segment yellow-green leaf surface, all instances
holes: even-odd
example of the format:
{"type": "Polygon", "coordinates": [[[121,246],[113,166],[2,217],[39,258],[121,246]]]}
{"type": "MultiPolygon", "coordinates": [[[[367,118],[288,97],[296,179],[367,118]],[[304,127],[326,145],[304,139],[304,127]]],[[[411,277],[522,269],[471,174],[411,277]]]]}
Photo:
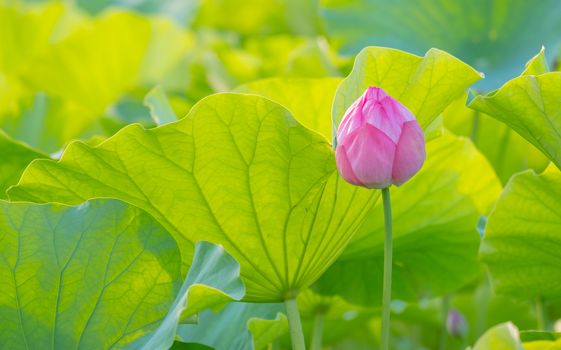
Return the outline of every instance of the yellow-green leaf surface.
{"type": "Polygon", "coordinates": [[[27,143],[33,147],[48,153],[54,153],[58,151],[68,142],[82,136],[89,136],[97,130],[94,124],[96,116],[92,111],[75,103],[68,103],[60,98],[46,96],[42,93],[38,93],[21,101],[19,105],[20,112],[6,116],[0,123],[4,131],[12,137],[27,143]]]}
{"type": "Polygon", "coordinates": [[[561,333],[557,332],[539,331],[521,331],[520,336],[525,350],[561,350],[561,333]]]}
{"type": "Polygon", "coordinates": [[[167,350],[173,345],[179,327],[183,320],[192,316],[209,307],[218,308],[231,301],[240,300],[246,291],[240,279],[239,270],[239,264],[229,255],[225,252],[223,247],[200,241],[196,245],[193,261],[188,274],[172,306],[158,328],[151,334],[135,343],[133,347],[145,350],[167,350]]]}
{"type": "Polygon", "coordinates": [[[257,94],[268,98],[282,105],[292,112],[296,119],[308,127],[316,131],[329,139],[331,138],[331,120],[330,115],[332,102],[334,98],[336,90],[342,79],[338,78],[306,79],[307,78],[270,78],[245,84],[236,90],[243,92],[257,94]]]}
{"type": "Polygon", "coordinates": [[[100,113],[136,83],[145,52],[148,46],[151,31],[150,22],[144,18],[131,12],[119,11],[110,11],[99,17],[84,21],[60,42],[50,46],[48,51],[34,63],[33,74],[29,78],[33,87],[49,94],[73,101],[100,113]]]}
{"type": "Polygon", "coordinates": [[[238,35],[249,36],[261,36],[269,34],[286,33],[294,33],[308,35],[315,35],[319,30],[319,21],[317,15],[317,2],[313,0],[293,0],[277,1],[247,0],[242,2],[235,0],[222,0],[218,1],[208,0],[202,0],[200,8],[194,19],[194,26],[200,28],[206,28],[210,27],[233,32],[238,35]]]}
{"type": "Polygon", "coordinates": [[[227,305],[219,312],[208,310],[200,313],[196,324],[180,325],[177,338],[182,342],[204,344],[218,350],[259,350],[264,348],[273,340],[287,333],[288,329],[287,317],[283,314],[285,309],[283,303],[251,303],[235,302],[227,305]]]}
{"type": "MultiPolygon", "coordinates": [[[[467,93],[445,108],[443,115],[445,126],[457,134],[470,137],[479,150],[484,154],[491,163],[502,182],[506,183],[514,173],[531,168],[537,171],[543,171],[549,162],[547,158],[535,147],[521,136],[515,132],[507,125],[479,111],[466,107],[467,93]]],[[[540,52],[527,62],[522,75],[539,74],[547,73],[549,69],[545,55],[545,50],[543,47],[540,52]]]]}
{"type": "Polygon", "coordinates": [[[515,175],[506,186],[488,220],[480,253],[482,259],[490,269],[494,286],[498,292],[521,297],[561,297],[561,287],[558,282],[560,277],[561,265],[559,258],[559,250],[561,246],[561,172],[552,163],[540,176],[531,170],[515,175]]]}
{"type": "Polygon", "coordinates": [[[510,322],[494,326],[484,333],[474,346],[472,350],[524,350],[521,343],[518,328],[510,322]]]}
{"type": "Polygon", "coordinates": [[[524,71],[521,75],[537,75],[547,73],[550,71],[549,64],[547,63],[547,59],[545,55],[545,47],[542,47],[539,53],[533,57],[526,63],[524,71]]]}
{"type": "Polygon", "coordinates": [[[336,130],[347,108],[370,86],[378,86],[405,105],[416,117],[423,129],[427,128],[431,123],[453,100],[459,96],[472,84],[483,77],[471,67],[447,53],[436,49],[431,49],[422,57],[393,49],[378,47],[367,47],[357,55],[352,71],[348,77],[344,79],[337,91],[333,105],[332,115],[334,132],[336,130]]]}
{"type": "Polygon", "coordinates": [[[63,6],[54,3],[46,5],[23,6],[13,3],[9,5],[0,3],[0,124],[4,114],[11,114],[18,113],[20,108],[19,101],[26,96],[29,92],[21,78],[32,68],[32,63],[35,58],[46,50],[57,23],[63,11],[63,6]]]}
{"type": "Polygon", "coordinates": [[[7,136],[1,129],[0,131],[0,198],[6,198],[5,192],[8,187],[17,183],[24,170],[31,161],[38,158],[48,158],[47,156],[33,149],[22,143],[16,141],[7,136]]]}
{"type": "Polygon", "coordinates": [[[92,349],[125,348],[154,329],[164,317],[181,284],[181,262],[177,244],[162,226],[142,211],[120,201],[91,201],[75,207],[0,202],[0,285],[2,289],[0,296],[0,338],[4,349],[92,349]]]}
{"type": "Polygon", "coordinates": [[[561,72],[552,72],[539,75],[524,75],[509,81],[497,91],[489,94],[476,97],[471,103],[469,107],[481,112],[485,113],[507,125],[539,149],[561,169],[561,112],[558,107],[561,96],[561,72]]]}
{"type": "Polygon", "coordinates": [[[467,96],[466,94],[449,105],[443,113],[444,124],[446,128],[459,135],[470,137],[481,153],[489,160],[502,183],[506,184],[513,174],[531,168],[541,172],[548,165],[549,161],[545,155],[534,146],[506,125],[487,115],[469,108],[465,105],[467,96]]]}
{"type": "Polygon", "coordinates": [[[11,188],[11,199],[25,199],[39,202],[52,201],[77,204],[87,198],[108,197],[122,199],[149,212],[170,231],[179,243],[185,267],[191,262],[194,242],[203,239],[213,243],[220,243],[241,264],[241,273],[247,289],[246,301],[279,301],[316,280],[342,250],[364,218],[375,199],[371,191],[355,188],[339,178],[336,171],[333,153],[326,139],[303,127],[280,105],[258,96],[237,94],[217,94],[201,100],[183,120],[150,130],[134,125],[127,127],[97,147],[90,147],[80,142],[73,143],[66,150],[60,161],[35,161],[28,167],[18,186],[11,188]]]}
{"type": "MultiPolygon", "coordinates": [[[[446,134],[427,144],[427,160],[421,171],[402,187],[391,187],[394,238],[393,279],[392,295],[397,299],[408,300],[441,295],[458,288],[472,280],[479,270],[477,255],[480,240],[476,228],[480,215],[486,214],[501,190],[500,183],[488,162],[467,139],[446,134]]],[[[383,267],[383,250],[384,233],[382,204],[378,203],[368,214],[366,220],[336,263],[332,265],[316,284],[319,290],[328,294],[339,294],[351,302],[366,305],[375,305],[381,302],[383,267]]]]}
{"type": "Polygon", "coordinates": [[[524,350],[561,350],[561,340],[552,341],[544,340],[539,341],[524,342],[523,344],[524,348],[524,350]]]}
{"type": "Polygon", "coordinates": [[[56,25],[63,11],[63,6],[60,4],[55,4],[28,6],[20,6],[15,4],[11,6],[0,4],[0,49],[0,72],[20,75],[30,68],[31,61],[46,50],[49,44],[49,40],[55,31],[56,25]],[[26,45],[21,45],[23,41],[26,45]]]}
{"type": "Polygon", "coordinates": [[[106,113],[110,113],[122,97],[133,89],[148,87],[165,82],[171,71],[192,45],[190,34],[164,18],[150,18],[126,11],[110,10],[97,17],[87,17],[80,14],[73,7],[58,5],[45,6],[26,6],[0,8],[0,54],[0,125],[9,135],[47,152],[56,152],[69,141],[102,133],[99,121],[106,113]]]}
{"type": "Polygon", "coordinates": [[[156,124],[157,125],[163,125],[177,120],[178,119],[167,97],[165,92],[161,86],[156,86],[145,96],[144,101],[144,105],[149,108],[151,117],[156,124]]]}

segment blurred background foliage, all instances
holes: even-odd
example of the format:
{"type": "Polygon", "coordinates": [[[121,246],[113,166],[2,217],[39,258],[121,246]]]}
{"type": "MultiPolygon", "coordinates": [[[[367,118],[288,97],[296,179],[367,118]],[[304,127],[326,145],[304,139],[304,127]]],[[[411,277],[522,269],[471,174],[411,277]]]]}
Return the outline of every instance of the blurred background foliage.
{"type": "MultiPolygon", "coordinates": [[[[545,45],[543,70],[556,70],[561,38],[561,2],[554,0],[531,1],[519,0],[398,0],[394,1],[372,0],[136,0],[20,1],[0,0],[0,129],[1,160],[10,163],[10,155],[19,154],[16,165],[5,171],[0,182],[2,192],[16,182],[27,163],[37,157],[58,157],[70,141],[80,139],[95,145],[131,122],[150,127],[163,123],[157,116],[167,115],[168,121],[186,115],[192,105],[208,94],[229,91],[260,91],[281,101],[289,95],[268,90],[276,86],[255,81],[267,78],[317,79],[314,93],[331,102],[334,86],[350,71],[355,55],[365,46],[389,46],[420,55],[433,46],[447,51],[486,74],[486,78],[475,85],[470,95],[492,91],[523,72],[525,63],[545,45]]],[[[465,286],[440,298],[427,297],[414,301],[396,301],[394,331],[397,349],[458,349],[473,343],[486,329],[501,322],[512,321],[521,329],[534,328],[536,309],[533,300],[516,300],[494,294],[484,269],[480,266],[458,280],[465,280],[465,286]],[[467,330],[461,335],[452,335],[442,326],[451,309],[459,311],[467,321],[467,330]]],[[[542,171],[548,162],[536,148],[498,121],[466,107],[467,94],[449,106],[442,115],[443,125],[452,132],[470,138],[480,152],[484,154],[503,184],[516,172],[529,168],[542,171]]],[[[301,298],[305,327],[311,329],[318,312],[325,317],[325,343],[337,349],[369,349],[377,342],[378,320],[374,309],[355,306],[338,297],[321,297],[310,292],[301,298]]],[[[329,105],[324,104],[316,110],[325,116],[325,123],[317,127],[329,135],[329,105]]],[[[547,300],[545,314],[554,314],[561,306],[557,300],[547,300]]],[[[279,305],[258,311],[274,319],[279,305]]],[[[305,82],[294,80],[295,91],[309,92],[305,82]]],[[[240,317],[252,313],[245,309],[233,312],[240,317]]],[[[207,314],[213,323],[220,315],[207,314]]],[[[547,319],[551,328],[555,319],[547,319]]]]}

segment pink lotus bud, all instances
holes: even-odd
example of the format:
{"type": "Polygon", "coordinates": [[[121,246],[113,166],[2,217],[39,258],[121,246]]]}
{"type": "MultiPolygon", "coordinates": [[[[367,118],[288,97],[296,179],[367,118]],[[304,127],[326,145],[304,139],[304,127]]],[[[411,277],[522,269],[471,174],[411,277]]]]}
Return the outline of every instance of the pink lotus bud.
{"type": "Polygon", "coordinates": [[[337,133],[336,160],[340,175],[348,182],[359,186],[382,189],[388,187],[393,183],[398,186],[404,183],[419,171],[424,162],[426,156],[425,151],[424,136],[420,126],[411,112],[398,101],[387,94],[383,89],[376,87],[369,87],[361,97],[352,104],[345,114],[337,133]]]}

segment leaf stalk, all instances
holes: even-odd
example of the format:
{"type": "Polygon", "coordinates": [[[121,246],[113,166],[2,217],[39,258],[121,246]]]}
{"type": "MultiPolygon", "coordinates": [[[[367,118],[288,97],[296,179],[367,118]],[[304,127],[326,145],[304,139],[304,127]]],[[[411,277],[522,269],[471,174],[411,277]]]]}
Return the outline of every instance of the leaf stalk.
{"type": "Polygon", "coordinates": [[[382,191],[384,214],[385,234],[384,243],[384,266],[383,285],[382,308],[382,319],[381,342],[381,350],[389,350],[390,342],[390,325],[391,303],[392,264],[392,218],[390,192],[389,187],[382,189],[382,191]]]}
{"type": "Polygon", "coordinates": [[[306,350],[305,342],[300,315],[297,303],[296,298],[293,298],[284,300],[288,321],[293,350],[306,350]]]}

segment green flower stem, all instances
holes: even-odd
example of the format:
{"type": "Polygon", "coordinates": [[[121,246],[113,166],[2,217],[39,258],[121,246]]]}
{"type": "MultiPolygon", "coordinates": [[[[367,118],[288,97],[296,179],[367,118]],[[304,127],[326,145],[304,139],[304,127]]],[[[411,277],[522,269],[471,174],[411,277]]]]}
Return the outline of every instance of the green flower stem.
{"type": "Polygon", "coordinates": [[[538,331],[545,331],[547,327],[547,320],[545,312],[543,298],[539,297],[536,300],[535,304],[536,310],[537,327],[538,331]]]}
{"type": "Polygon", "coordinates": [[[392,219],[390,193],[389,188],[383,188],[382,192],[384,212],[385,234],[384,245],[384,264],[383,287],[382,310],[382,321],[381,344],[381,350],[388,350],[390,343],[390,315],[392,272],[392,219]]]}
{"type": "Polygon", "coordinates": [[[286,311],[287,314],[293,350],[306,350],[304,336],[301,321],[297,303],[296,298],[291,299],[286,299],[284,303],[285,303],[286,311]]]}
{"type": "Polygon", "coordinates": [[[314,326],[310,350],[321,350],[322,348],[322,341],[324,325],[325,317],[325,313],[322,311],[318,311],[315,316],[314,321],[314,326]]]}
{"type": "Polygon", "coordinates": [[[441,304],[442,317],[441,330],[440,337],[439,350],[446,350],[447,346],[448,331],[447,328],[447,319],[450,308],[450,295],[446,295],[442,297],[441,304]]]}

